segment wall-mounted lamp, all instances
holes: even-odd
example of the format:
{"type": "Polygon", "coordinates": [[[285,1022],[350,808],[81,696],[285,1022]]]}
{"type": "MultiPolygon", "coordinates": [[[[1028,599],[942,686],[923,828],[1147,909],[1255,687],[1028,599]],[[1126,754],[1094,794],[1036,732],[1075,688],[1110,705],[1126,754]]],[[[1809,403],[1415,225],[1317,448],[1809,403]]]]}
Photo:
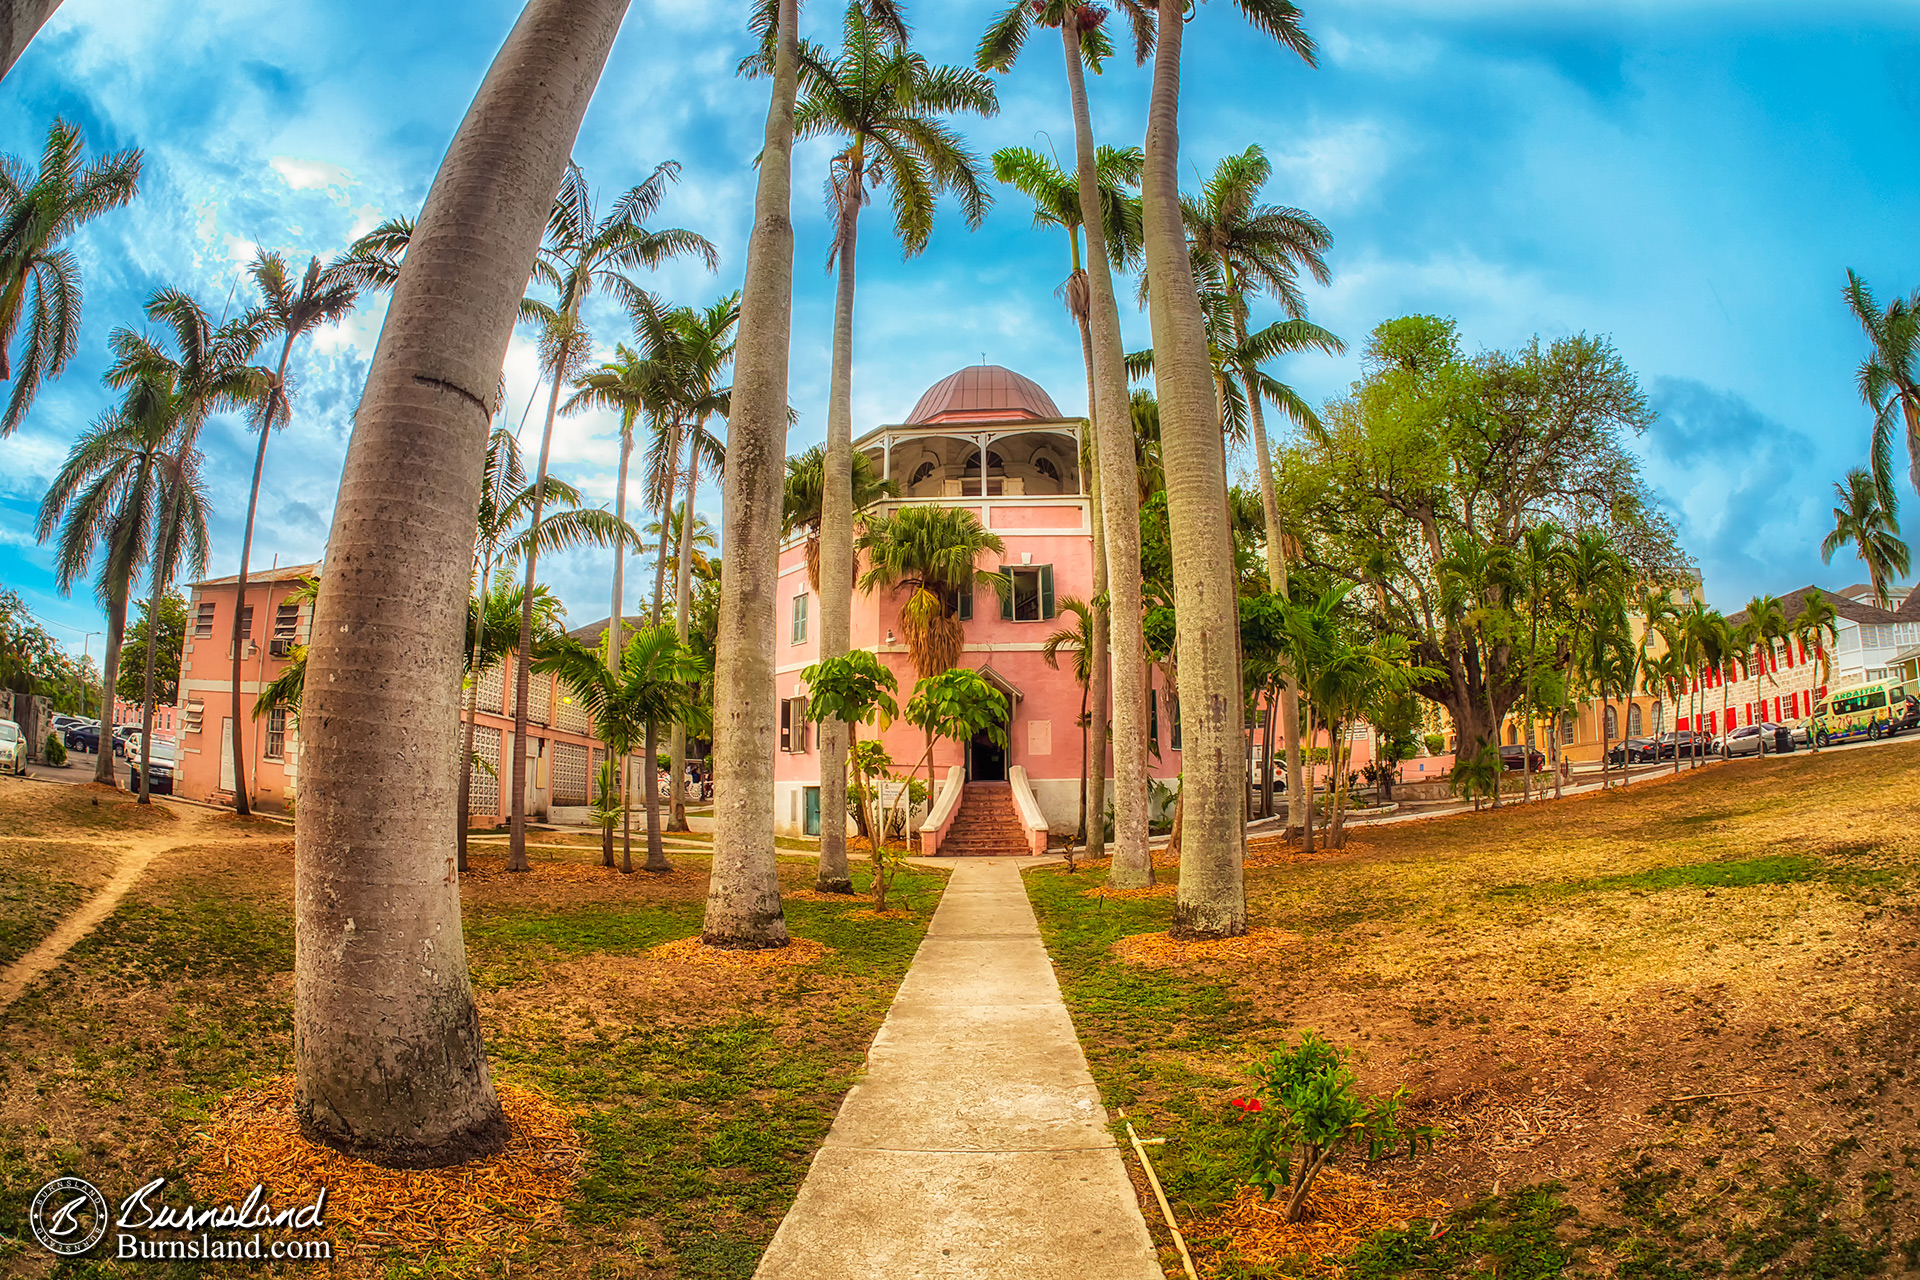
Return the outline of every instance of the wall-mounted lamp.
{"type": "Polygon", "coordinates": [[[889,646],[895,644],[895,632],[890,628],[886,636],[886,641],[889,646]]]}

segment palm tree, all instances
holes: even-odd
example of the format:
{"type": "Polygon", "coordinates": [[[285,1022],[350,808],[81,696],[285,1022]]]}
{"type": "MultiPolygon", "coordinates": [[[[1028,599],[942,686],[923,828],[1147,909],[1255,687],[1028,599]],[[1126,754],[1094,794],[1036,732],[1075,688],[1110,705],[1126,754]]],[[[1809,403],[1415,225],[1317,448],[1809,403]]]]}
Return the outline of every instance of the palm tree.
{"type": "MultiPolygon", "coordinates": [[[[535,476],[532,524],[539,525],[553,429],[563,385],[577,372],[586,352],[587,333],[579,318],[583,303],[594,293],[605,288],[633,312],[642,309],[642,292],[625,273],[638,268],[652,269],[672,257],[691,255],[701,258],[711,270],[717,266],[717,252],[705,238],[685,229],[649,230],[642,223],[656,211],[668,183],[678,179],[678,162],[662,162],[645,181],[629,189],[603,218],[598,216],[582,169],[569,165],[549,217],[546,238],[532,272],[533,279],[556,290],[557,306],[534,305],[542,318],[542,367],[550,389],[535,476]]],[[[512,788],[508,871],[529,870],[525,855],[525,783],[527,756],[529,666],[523,662],[516,666],[515,725],[509,779],[512,788]]],[[[530,606],[538,559],[537,545],[526,555],[524,607],[530,606]]],[[[531,642],[532,616],[523,613],[523,654],[531,642]]]]}
{"type": "MultiPolygon", "coordinates": [[[[1078,330],[1087,386],[1088,428],[1082,449],[1082,473],[1087,476],[1093,547],[1092,611],[1087,652],[1100,658],[1090,662],[1090,685],[1083,693],[1105,721],[1110,698],[1109,611],[1105,603],[1109,588],[1101,480],[1093,415],[1097,397],[1089,277],[1082,263],[1080,236],[1082,209],[1077,177],[1063,172],[1053,161],[1030,148],[1008,147],[993,153],[994,176],[1029,196],[1034,204],[1034,225],[1056,227],[1067,232],[1072,270],[1059,291],[1078,330]]],[[[1138,185],[1143,158],[1139,149],[1101,146],[1095,156],[1095,181],[1104,223],[1103,235],[1111,268],[1123,270],[1138,262],[1140,253],[1139,201],[1128,190],[1138,185]]],[[[1089,860],[1102,856],[1104,839],[1106,733],[1083,738],[1082,822],[1080,832],[1089,860]],[[1084,821],[1089,811],[1102,818],[1091,826],[1084,821]]]]}
{"type": "MultiPolygon", "coordinates": [[[[1206,307],[1224,426],[1235,441],[1251,436],[1259,480],[1269,590],[1284,600],[1287,594],[1288,571],[1274,483],[1273,462],[1264,421],[1264,403],[1270,400],[1303,426],[1317,422],[1311,410],[1293,390],[1262,372],[1259,366],[1282,355],[1314,348],[1335,355],[1346,349],[1336,336],[1308,322],[1296,278],[1303,267],[1322,285],[1331,280],[1323,258],[1332,238],[1324,224],[1302,210],[1258,204],[1259,193],[1271,175],[1271,165],[1259,145],[1222,159],[1196,199],[1182,200],[1191,255],[1199,276],[1218,285],[1219,307],[1206,307]],[[1280,302],[1288,318],[1249,335],[1250,298],[1263,291],[1280,302]]],[[[1296,776],[1300,766],[1297,695],[1283,668],[1281,698],[1288,776],[1296,776]]],[[[1298,825],[1290,805],[1288,828],[1298,825]]]]}
{"type": "MultiPolygon", "coordinates": [[[[1761,701],[1760,678],[1764,676],[1769,684],[1773,683],[1772,667],[1777,642],[1789,634],[1790,622],[1779,599],[1771,595],[1751,597],[1747,607],[1747,620],[1743,628],[1746,643],[1745,648],[1752,658],[1748,664],[1750,672],[1754,672],[1756,701],[1761,701]]],[[[1757,720],[1766,718],[1762,713],[1757,720]]]]}
{"type": "MultiPolygon", "coordinates": [[[[634,427],[638,418],[655,400],[653,364],[622,343],[616,345],[615,358],[582,375],[575,383],[576,391],[561,407],[561,413],[570,415],[591,408],[615,411],[620,415],[620,444],[614,515],[624,524],[629,468],[634,445],[634,427]]],[[[623,652],[620,636],[625,610],[624,579],[626,548],[624,538],[615,538],[608,648],[614,652],[623,652]]]]}
{"type": "MultiPolygon", "coordinates": [[[[550,475],[541,487],[543,512],[536,526],[531,520],[536,488],[527,479],[516,439],[502,427],[489,436],[477,509],[478,515],[473,552],[473,590],[477,592],[477,612],[491,618],[493,610],[490,587],[496,567],[515,565],[531,549],[549,553],[586,546],[620,545],[636,536],[624,520],[601,509],[584,508],[578,490],[550,475]]],[[[478,675],[486,669],[479,639],[470,628],[466,662],[469,674],[458,802],[457,870],[467,871],[468,831],[471,820],[471,788],[478,706],[478,675]]],[[[525,611],[524,586],[509,593],[516,610],[525,611]]],[[[536,586],[534,600],[537,606],[544,588],[536,586]]]]}
{"type": "Polygon", "coordinates": [[[1901,537],[1895,508],[1882,500],[1884,491],[1864,468],[1853,468],[1834,489],[1839,504],[1831,509],[1834,525],[1821,544],[1823,563],[1830,563],[1833,554],[1851,543],[1868,571],[1876,602],[1883,609],[1891,608],[1888,580],[1906,576],[1910,567],[1910,549],[1901,537]]]}
{"type": "MultiPolygon", "coordinates": [[[[1820,685],[1812,692],[1816,701],[1831,675],[1831,645],[1836,642],[1838,614],[1831,602],[1819,592],[1810,592],[1805,596],[1801,611],[1790,619],[1788,625],[1791,639],[1802,647],[1803,657],[1808,650],[1818,653],[1821,664],[1820,685]]],[[[1817,752],[1820,745],[1817,734],[1810,734],[1810,743],[1817,752]]]]}
{"type": "Polygon", "coordinates": [[[716,628],[713,686],[713,755],[716,784],[713,853],[702,937],[706,945],[755,949],[783,947],[789,939],[780,902],[773,811],[776,682],[772,601],[778,586],[782,483],[787,422],[794,235],[791,214],[792,157],[799,72],[798,0],[771,0],[757,8],[755,22],[766,46],[765,63],[772,85],[758,168],[755,206],[742,294],[722,508],[722,538],[727,551],[716,628]]]}
{"type": "MultiPolygon", "coordinates": [[[[1178,101],[1185,18],[1182,5],[1157,5],[1157,40],[1142,184],[1144,239],[1149,278],[1154,282],[1151,315],[1156,361],[1155,381],[1166,453],[1167,494],[1177,609],[1184,758],[1206,764],[1186,771],[1182,863],[1173,930],[1176,935],[1211,938],[1245,933],[1243,785],[1245,771],[1240,709],[1237,594],[1232,580],[1233,548],[1222,496],[1226,490],[1225,454],[1208,354],[1206,329],[1185,237],[1178,182],[1178,101]]],[[[1313,43],[1301,28],[1299,11],[1287,0],[1237,0],[1238,7],[1259,28],[1312,64],[1313,43]]]]}
{"type": "Polygon", "coordinates": [[[233,731],[231,745],[235,813],[245,817],[250,811],[250,793],[246,778],[241,687],[249,556],[268,439],[273,429],[291,420],[286,374],[291,352],[297,340],[319,327],[339,321],[354,309],[360,286],[339,261],[324,268],[315,256],[297,286],[289,275],[286,259],[280,253],[261,251],[249,269],[265,300],[260,311],[262,340],[278,333],[283,346],[257,422],[259,435],[243,533],[231,642],[232,656],[231,697],[233,731]]]}
{"type": "MultiPolygon", "coordinates": [[[[572,637],[558,637],[532,665],[536,671],[557,673],[592,717],[595,734],[606,744],[611,759],[630,759],[648,725],[685,718],[691,708],[692,692],[700,674],[697,665],[680,645],[671,628],[657,624],[635,631],[616,665],[610,666],[603,650],[590,650],[572,637]]],[[[662,854],[656,859],[651,850],[645,870],[668,873],[672,869],[662,854]]],[[[621,869],[623,874],[632,874],[630,816],[621,869]]],[[[653,759],[643,761],[648,785],[652,790],[653,759]]],[[[611,829],[606,828],[602,848],[610,853],[611,829]]]]}
{"type": "MultiPolygon", "coordinates": [[[[83,225],[103,213],[128,203],[135,196],[144,156],[137,148],[113,153],[84,166],[80,128],[57,118],[48,133],[38,170],[30,174],[16,157],[0,159],[0,380],[15,382],[4,415],[0,415],[0,439],[12,434],[22,422],[42,381],[59,377],[78,345],[83,290],[78,261],[62,243],[83,225]],[[25,344],[16,357],[12,352],[17,341],[25,344]]],[[[6,31],[8,20],[0,17],[0,31],[15,36],[15,54],[39,23],[6,31]]]]}
{"type": "MultiPolygon", "coordinates": [[[[801,453],[787,458],[782,505],[781,538],[786,538],[801,530],[806,530],[805,557],[810,585],[817,593],[820,588],[820,531],[825,470],[825,445],[815,445],[801,453]]],[[[880,479],[868,454],[854,454],[852,484],[856,514],[880,499],[897,496],[897,486],[890,480],[880,479]]]]}
{"type": "Polygon", "coordinates": [[[1885,509],[1890,515],[1898,508],[1892,477],[1896,433],[1903,427],[1910,461],[1909,482],[1920,490],[1920,288],[1907,299],[1896,298],[1881,312],[1866,281],[1849,269],[1844,298],[1869,340],[1870,352],[1859,368],[1858,385],[1863,400],[1876,414],[1871,450],[1872,471],[1885,509]]]}
{"type": "Polygon", "coordinates": [[[1064,649],[1074,654],[1074,678],[1083,690],[1079,721],[1082,731],[1079,841],[1084,841],[1088,858],[1095,857],[1104,822],[1104,806],[1100,799],[1100,789],[1092,784],[1091,777],[1104,771],[1104,753],[1106,730],[1103,722],[1098,735],[1089,734],[1089,727],[1093,718],[1089,713],[1091,687],[1102,665],[1095,662],[1095,621],[1099,612],[1078,597],[1066,596],[1059,600],[1060,613],[1072,615],[1075,624],[1054,631],[1046,637],[1041,655],[1050,668],[1058,670],[1059,653],[1064,649]],[[1094,815],[1094,822],[1089,822],[1089,812],[1094,815]]]}
{"type": "Polygon", "coordinates": [[[988,552],[1005,555],[1004,540],[983,527],[971,510],[917,503],[867,521],[855,545],[869,567],[858,584],[864,593],[885,589],[907,592],[908,598],[901,609],[901,629],[910,659],[921,677],[932,677],[958,665],[964,635],[958,619],[961,601],[984,582],[1002,593],[1010,588],[1007,574],[978,568],[978,559],[988,552]]]}
{"type": "MultiPolygon", "coordinates": [[[[204,550],[204,531],[197,542],[187,534],[200,505],[194,445],[208,413],[245,402],[259,391],[258,371],[245,366],[259,339],[248,319],[216,329],[192,299],[166,288],[150,298],[145,311],[173,340],[173,354],[162,340],[126,329],[115,330],[109,341],[115,358],[106,376],[107,385],[123,393],[121,403],[81,436],[42,502],[36,536],[43,542],[59,528],[55,581],[63,592],[86,571],[96,551],[103,553],[95,586],[108,618],[107,652],[103,664],[103,689],[112,690],[117,682],[131,581],[143,563],[148,566],[159,596],[185,550],[194,559],[204,550]],[[156,549],[165,567],[153,573],[156,549]],[[169,539],[156,548],[155,540],[164,530],[169,539]]],[[[115,786],[111,752],[101,752],[95,781],[115,786]]]]}
{"type": "MultiPolygon", "coordinates": [[[[1112,47],[1102,28],[1108,10],[1072,0],[1012,0],[982,35],[975,55],[978,68],[1009,71],[1035,25],[1060,29],[1075,136],[1075,170],[1086,249],[1087,310],[1093,374],[1089,416],[1107,580],[1112,686],[1115,769],[1115,835],[1109,878],[1116,887],[1146,887],[1154,882],[1148,843],[1148,780],[1146,758],[1147,677],[1142,623],[1144,607],[1139,566],[1140,484],[1129,437],[1111,426],[1132,419],[1112,266],[1115,249],[1108,244],[1106,208],[1085,83],[1086,66],[1097,71],[1112,47]]],[[[1132,25],[1136,61],[1143,63],[1154,45],[1152,21],[1142,0],[1115,0],[1132,25]]]]}
{"type": "MultiPolygon", "coordinates": [[[[842,145],[829,161],[829,212],[835,223],[827,264],[837,272],[821,520],[820,659],[841,658],[849,649],[854,571],[851,393],[853,318],[859,214],[876,190],[884,189],[891,202],[895,231],[908,258],[921,252],[930,237],[937,199],[943,192],[958,196],[969,228],[979,226],[992,199],[980,180],[977,160],[943,118],[960,113],[993,116],[998,107],[991,81],[971,69],[932,65],[908,47],[899,28],[873,21],[857,0],[846,8],[840,53],[818,59],[809,69],[807,91],[796,111],[796,131],[800,138],[829,137],[842,145]]],[[[847,726],[831,717],[820,722],[818,738],[821,812],[834,816],[846,813],[847,726]]],[[[822,823],[821,874],[845,864],[844,822],[822,823]]]]}
{"type": "Polygon", "coordinates": [[[447,1165],[497,1151],[510,1135],[491,1081],[469,982],[449,827],[455,815],[455,753],[421,749],[458,731],[459,665],[451,645],[470,597],[478,477],[500,365],[578,127],[626,8],[626,0],[529,0],[451,142],[411,238],[349,441],[309,649],[301,798],[296,823],[294,1027],[299,1113],[307,1136],[390,1167],[447,1165]]]}

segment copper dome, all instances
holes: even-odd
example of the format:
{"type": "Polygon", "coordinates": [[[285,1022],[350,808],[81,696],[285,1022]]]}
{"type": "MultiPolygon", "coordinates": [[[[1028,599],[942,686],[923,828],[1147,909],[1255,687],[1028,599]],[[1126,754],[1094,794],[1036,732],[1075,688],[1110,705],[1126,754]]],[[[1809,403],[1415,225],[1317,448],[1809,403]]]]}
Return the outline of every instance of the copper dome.
{"type": "Polygon", "coordinates": [[[1048,394],[1035,382],[1002,366],[984,364],[965,367],[934,384],[922,395],[907,419],[908,423],[964,422],[1015,420],[1054,420],[1063,416],[1048,394]]]}

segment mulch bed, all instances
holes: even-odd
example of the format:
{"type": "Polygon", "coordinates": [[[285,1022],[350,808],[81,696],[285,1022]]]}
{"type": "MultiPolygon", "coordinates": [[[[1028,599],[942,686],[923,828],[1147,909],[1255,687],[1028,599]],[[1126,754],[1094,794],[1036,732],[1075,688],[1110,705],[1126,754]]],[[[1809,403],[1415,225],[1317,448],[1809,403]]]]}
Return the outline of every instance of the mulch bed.
{"type": "Polygon", "coordinates": [[[1098,885],[1083,892],[1082,896],[1101,899],[1124,900],[1153,898],[1170,896],[1176,893],[1178,887],[1176,882],[1165,882],[1141,888],[1121,889],[1111,887],[1107,885],[1098,885]]]}
{"type": "Polygon", "coordinates": [[[832,954],[832,949],[815,940],[793,936],[786,947],[755,950],[743,950],[708,947],[699,936],[671,941],[651,948],[649,954],[659,959],[675,963],[757,969],[796,966],[817,962],[832,954]]]}
{"type": "Polygon", "coordinates": [[[210,1199],[240,1201],[259,1183],[279,1207],[307,1203],[325,1187],[324,1222],[351,1230],[359,1251],[481,1245],[495,1250],[538,1229],[560,1226],[564,1202],[585,1167],[585,1149],[565,1111],[533,1092],[507,1084],[496,1085],[512,1134],[505,1148],[491,1157],[447,1169],[389,1170],[307,1140],[295,1120],[295,1079],[284,1075],[261,1088],[238,1091],[224,1099],[203,1138],[206,1154],[191,1176],[197,1194],[210,1199]]]}
{"type": "MultiPolygon", "coordinates": [[[[459,874],[463,882],[486,883],[520,882],[525,883],[568,883],[615,880],[624,875],[616,868],[608,868],[596,863],[540,860],[531,862],[529,871],[509,872],[501,865],[471,865],[469,870],[459,874]]],[[[636,867],[635,876],[643,874],[636,867]]],[[[646,873],[653,876],[661,873],[646,873]]]]}
{"type": "Polygon", "coordinates": [[[1298,934],[1274,928],[1253,928],[1243,936],[1209,940],[1180,940],[1166,933],[1137,934],[1119,939],[1112,945],[1112,955],[1124,962],[1154,967],[1223,960],[1262,960],[1290,951],[1303,941],[1298,934]]]}
{"type": "Polygon", "coordinates": [[[1307,1217],[1299,1223],[1286,1223],[1284,1197],[1268,1202],[1255,1187],[1241,1187],[1221,1213],[1192,1225],[1186,1233],[1195,1241],[1197,1258],[1204,1274],[1218,1274],[1208,1263],[1230,1257],[1263,1272],[1291,1259],[1310,1275],[1336,1280],[1348,1272],[1338,1261],[1380,1230],[1405,1227],[1410,1219],[1437,1219],[1448,1211],[1444,1203],[1421,1196],[1417,1191],[1346,1173],[1335,1167],[1322,1171],[1307,1199],[1307,1217]]]}

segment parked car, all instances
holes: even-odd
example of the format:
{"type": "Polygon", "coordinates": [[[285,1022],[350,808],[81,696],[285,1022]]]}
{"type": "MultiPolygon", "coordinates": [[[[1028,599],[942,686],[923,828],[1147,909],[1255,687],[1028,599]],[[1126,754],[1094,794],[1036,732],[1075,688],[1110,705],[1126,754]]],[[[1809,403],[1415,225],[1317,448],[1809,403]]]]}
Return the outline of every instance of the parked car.
{"type": "Polygon", "coordinates": [[[1529,771],[1537,773],[1545,771],[1546,761],[1544,754],[1535,748],[1529,748],[1519,744],[1501,745],[1500,754],[1503,769],[1510,771],[1529,771]]]}
{"type": "Polygon", "coordinates": [[[99,725],[94,722],[79,720],[67,727],[63,735],[64,743],[70,751],[85,751],[91,753],[97,753],[99,749],[99,725]]]}
{"type": "Polygon", "coordinates": [[[126,748],[128,740],[138,735],[140,729],[135,725],[116,725],[111,731],[114,756],[124,759],[128,758],[126,748]]]}
{"type": "Polygon", "coordinates": [[[1790,752],[1795,749],[1791,730],[1779,725],[1764,722],[1733,729],[1716,741],[1713,748],[1725,758],[1744,755],[1790,752]]]}
{"type": "Polygon", "coordinates": [[[26,774],[27,744],[19,725],[11,720],[0,720],[0,769],[19,775],[26,774]]]}
{"type": "Polygon", "coordinates": [[[1797,749],[1792,728],[1768,722],[1761,722],[1761,727],[1767,751],[1779,753],[1789,753],[1797,749]]]}
{"type": "MultiPolygon", "coordinates": [[[[176,743],[156,737],[151,744],[148,789],[150,793],[173,795],[173,783],[176,760],[176,743]]],[[[130,787],[138,789],[141,752],[135,749],[129,758],[133,766],[130,787]]]]}
{"type": "Polygon", "coordinates": [[[1631,763],[1654,763],[1659,757],[1659,740],[1648,737],[1632,737],[1614,745],[1607,755],[1607,763],[1614,768],[1631,763]]]}
{"type": "Polygon", "coordinates": [[[1660,759],[1671,760],[1678,756],[1683,759],[1692,758],[1696,752],[1703,757],[1711,751],[1713,740],[1707,733],[1691,731],[1670,732],[1660,739],[1660,759]]]}

